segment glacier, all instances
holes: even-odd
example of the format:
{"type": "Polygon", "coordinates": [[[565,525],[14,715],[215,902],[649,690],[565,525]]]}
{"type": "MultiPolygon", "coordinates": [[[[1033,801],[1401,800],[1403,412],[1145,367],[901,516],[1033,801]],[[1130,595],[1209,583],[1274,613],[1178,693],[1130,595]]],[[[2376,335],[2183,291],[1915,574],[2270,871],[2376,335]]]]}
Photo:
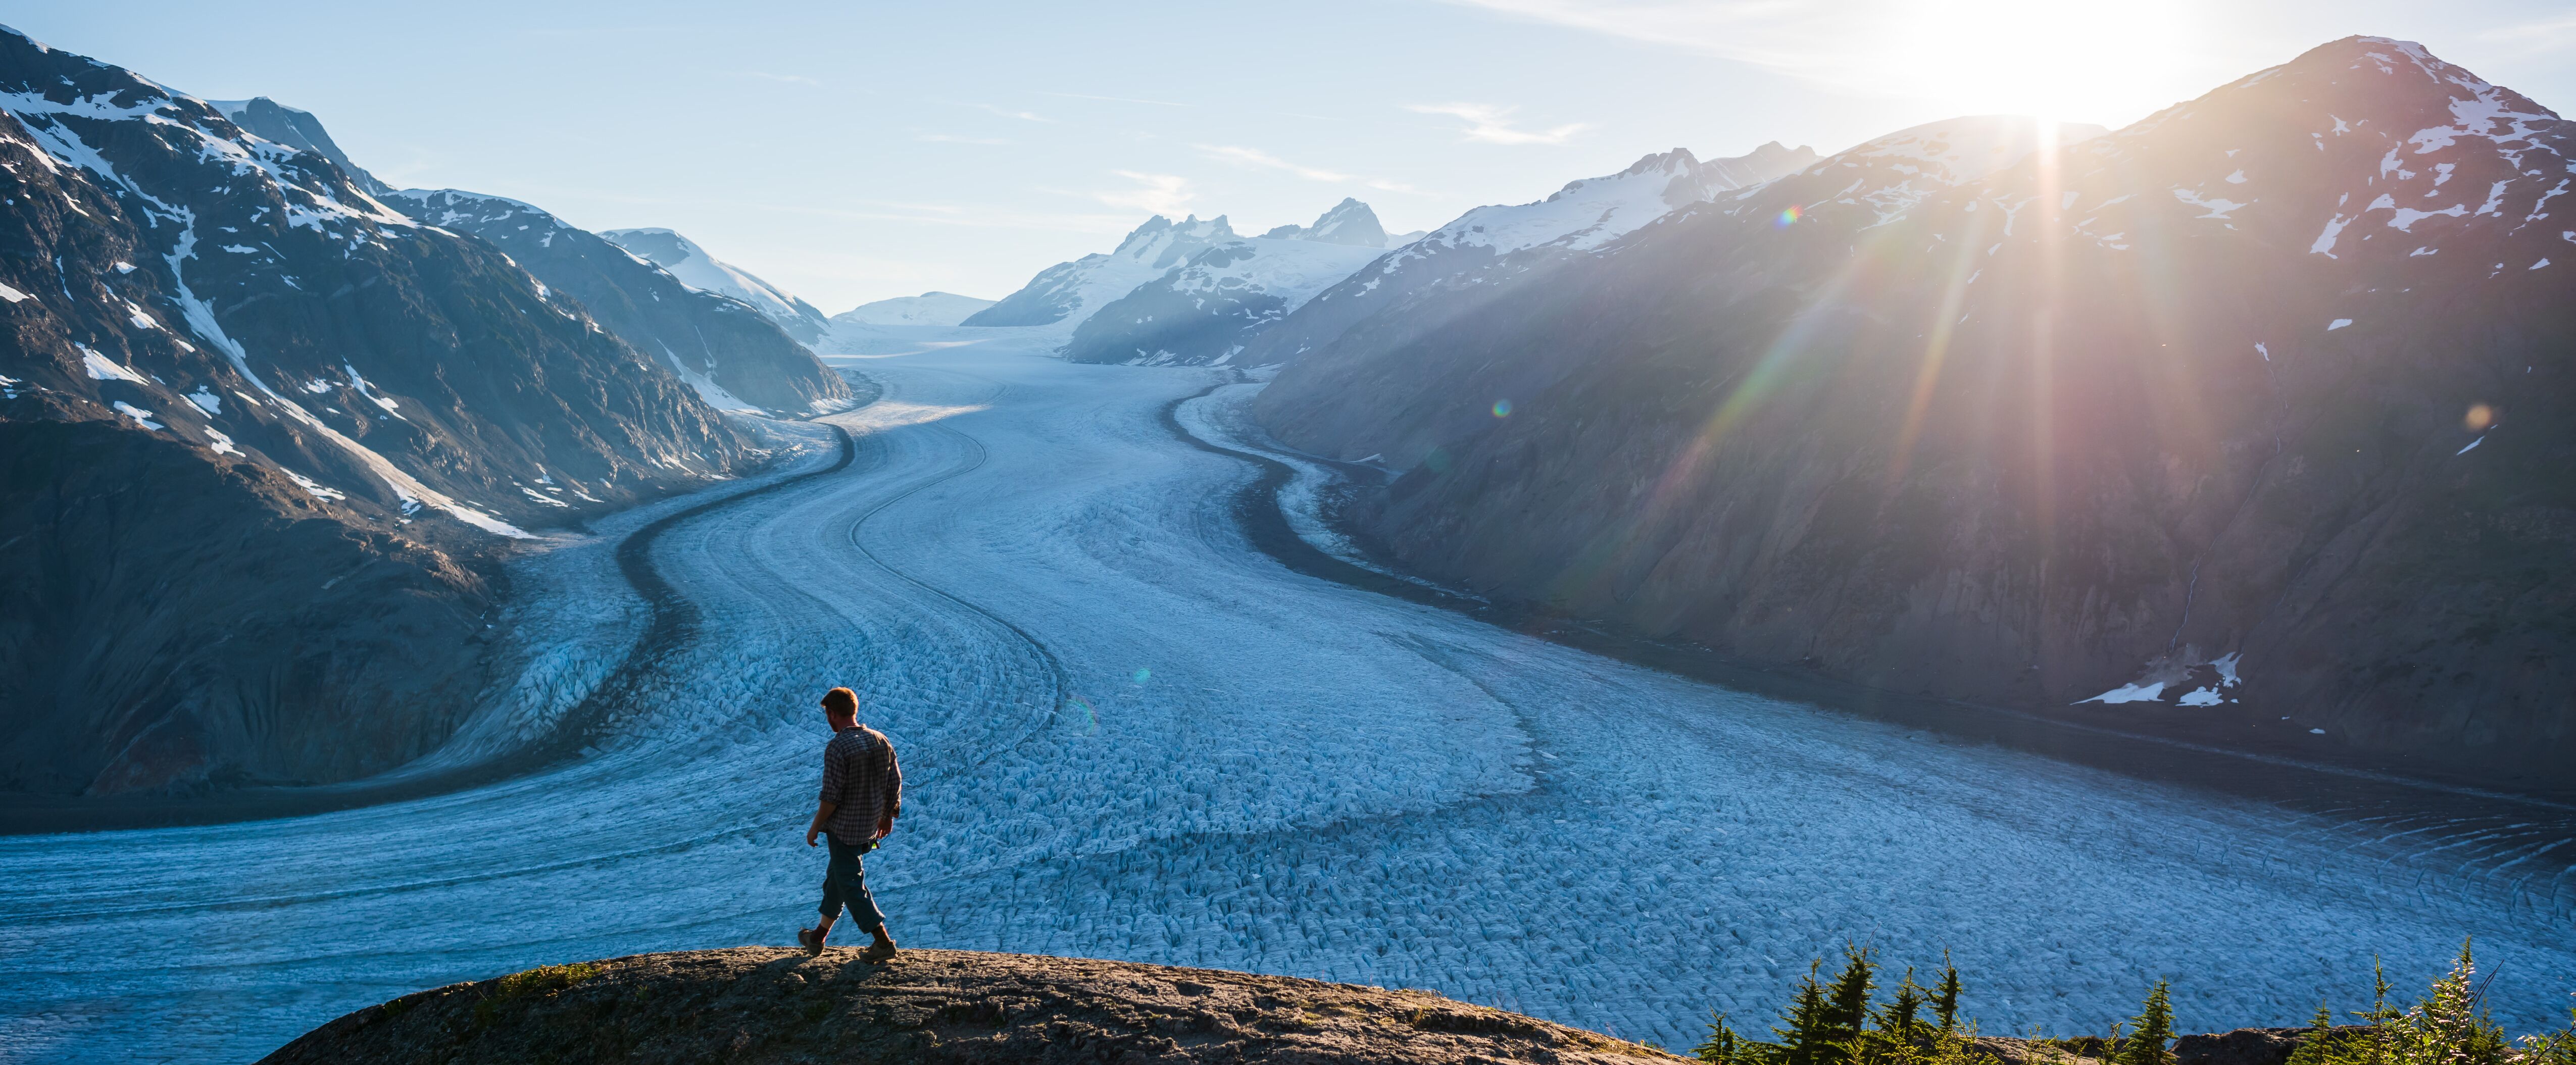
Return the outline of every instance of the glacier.
{"type": "MultiPolygon", "coordinates": [[[[2301,1023],[2320,1001],[2364,1006],[2374,955],[2417,987],[2474,933],[2498,1019],[2521,1031],[2562,1020],[2576,976],[2576,820],[2566,808],[2194,752],[2234,777],[2295,783],[2273,800],[1979,741],[1871,715],[1740,693],[1293,571],[1250,545],[1231,502],[1255,468],[1175,433],[1260,452],[1238,412],[1258,384],[1224,370],[1065,364],[1019,330],[961,328],[901,353],[837,360],[885,386],[878,403],[810,421],[766,423],[786,475],[835,462],[838,425],[856,441],[850,465],[677,523],[655,542],[653,563],[697,614],[701,638],[655,662],[578,760],[468,791],[313,816],[198,827],[0,838],[0,1061],[246,1061],[335,1015],[412,990],[549,963],[661,950],[788,942],[813,908],[823,859],[801,845],[825,734],[814,700],[833,683],[859,690],[863,717],[899,743],[911,788],[896,833],[869,860],[871,881],[902,943],[1209,966],[1423,989],[1679,1048],[1695,1042],[1711,1009],[1758,1028],[1812,958],[1864,941],[1898,965],[1933,966],[1950,950],[1986,1032],[2098,1033],[2165,977],[2186,1030],[2301,1023]]],[[[518,563],[524,596],[503,623],[521,670],[457,741],[485,754],[537,734],[617,665],[647,612],[612,560],[622,535],[713,494],[617,514],[518,563]]],[[[1301,474],[1285,497],[1298,510],[1328,470],[1282,451],[1301,474]]]]}

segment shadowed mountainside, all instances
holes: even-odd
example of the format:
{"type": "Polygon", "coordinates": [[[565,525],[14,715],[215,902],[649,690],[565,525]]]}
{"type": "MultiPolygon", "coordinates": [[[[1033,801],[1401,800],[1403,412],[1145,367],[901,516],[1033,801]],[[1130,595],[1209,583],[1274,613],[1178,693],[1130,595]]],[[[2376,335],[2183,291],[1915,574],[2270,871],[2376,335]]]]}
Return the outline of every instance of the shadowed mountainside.
{"type": "Polygon", "coordinates": [[[1255,409],[1288,444],[1344,460],[1379,458],[1403,474],[1355,520],[1404,563],[1435,577],[1705,645],[1752,663],[1795,664],[1865,684],[2232,742],[2265,729],[2304,749],[2560,788],[2576,763],[2576,566],[2576,363],[2576,256],[2565,221],[2572,129],[2543,107],[2403,42],[2351,37],[2105,136],[2040,151],[1992,173],[1959,173],[1957,138],[1932,127],[1892,136],[1645,227],[1603,255],[1543,264],[1488,291],[1426,302],[1434,333],[1356,330],[1289,365],[1255,409]]]}

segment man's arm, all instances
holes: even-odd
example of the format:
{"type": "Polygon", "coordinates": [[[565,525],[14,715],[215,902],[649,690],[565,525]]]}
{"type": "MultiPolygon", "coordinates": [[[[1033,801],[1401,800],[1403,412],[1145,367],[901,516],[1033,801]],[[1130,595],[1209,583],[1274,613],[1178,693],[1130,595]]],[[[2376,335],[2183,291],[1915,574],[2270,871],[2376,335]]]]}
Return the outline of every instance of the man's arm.
{"type": "Polygon", "coordinates": [[[897,757],[890,741],[887,741],[887,782],[885,787],[886,801],[877,823],[877,834],[880,839],[890,833],[895,818],[900,814],[902,778],[897,757]]]}
{"type": "Polygon", "coordinates": [[[817,811],[809,825],[805,840],[810,847],[816,845],[816,838],[837,808],[837,800],[843,789],[846,771],[840,759],[835,757],[833,748],[827,746],[824,755],[824,768],[817,811]]]}
{"type": "Polygon", "coordinates": [[[840,803],[832,803],[832,800],[823,800],[814,807],[814,822],[806,826],[806,846],[814,846],[814,836],[821,832],[825,821],[832,821],[832,810],[840,810],[840,803]]]}

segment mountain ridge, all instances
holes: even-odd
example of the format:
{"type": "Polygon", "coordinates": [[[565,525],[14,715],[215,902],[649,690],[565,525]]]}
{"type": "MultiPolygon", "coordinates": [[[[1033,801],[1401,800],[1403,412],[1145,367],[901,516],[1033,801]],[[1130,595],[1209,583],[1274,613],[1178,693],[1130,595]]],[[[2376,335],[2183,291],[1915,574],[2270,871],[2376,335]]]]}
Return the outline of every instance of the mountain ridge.
{"type": "Polygon", "coordinates": [[[1805,668],[1886,688],[2113,722],[2148,714],[2222,743],[2231,729],[2292,730],[2321,746],[2546,782],[2573,763],[2564,636],[2576,599],[2559,545],[2576,512],[2553,468],[2565,461],[2571,300],[2549,202],[2568,175],[2568,127],[2550,112],[2401,41],[2348,37],[2117,130],[1956,182],[1927,179],[1925,150],[1854,150],[1634,231],[1606,255],[1537,266],[1486,298],[1436,297],[1419,309],[1440,334],[1355,331],[1287,366],[1254,410],[1288,444],[1333,457],[1381,456],[1403,475],[1353,515],[1401,561],[1429,575],[1698,643],[1747,662],[1805,668]]]}

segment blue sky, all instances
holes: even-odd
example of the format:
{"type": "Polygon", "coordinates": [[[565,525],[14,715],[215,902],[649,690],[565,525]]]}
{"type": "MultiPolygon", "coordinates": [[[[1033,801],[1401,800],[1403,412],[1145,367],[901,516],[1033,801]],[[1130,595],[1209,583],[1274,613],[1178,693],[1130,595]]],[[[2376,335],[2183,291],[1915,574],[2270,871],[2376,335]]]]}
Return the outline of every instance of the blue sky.
{"type": "Polygon", "coordinates": [[[1772,139],[1829,152],[1913,123],[1969,113],[2025,112],[2116,126],[2347,33],[2403,36],[2558,110],[2576,105],[2576,4],[2516,0],[2065,4],[2018,0],[1788,2],[1313,0],[1294,4],[786,3],[741,6],[639,2],[359,4],[310,2],[207,3],[49,3],[0,15],[15,28],[210,99],[264,95],[316,112],[358,162],[394,184],[462,188],[526,199],[588,229],[665,225],[828,311],[932,288],[997,298],[1048,264],[1100,250],[1153,212],[1230,216],[1238,232],[1309,220],[1347,194],[1372,203],[1391,230],[1427,229],[1482,203],[1525,201],[1671,146],[1730,156],[1772,139]]]}

